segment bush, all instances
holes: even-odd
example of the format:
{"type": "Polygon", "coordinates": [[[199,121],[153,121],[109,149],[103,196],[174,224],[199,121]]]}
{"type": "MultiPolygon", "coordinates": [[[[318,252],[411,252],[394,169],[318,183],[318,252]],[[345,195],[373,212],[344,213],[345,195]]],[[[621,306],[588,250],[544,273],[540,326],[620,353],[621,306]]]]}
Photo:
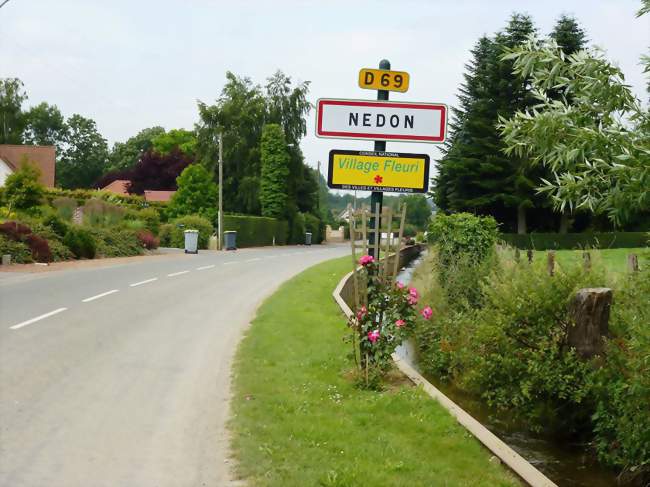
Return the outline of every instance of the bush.
{"type": "Polygon", "coordinates": [[[141,230],[136,233],[137,237],[142,246],[148,250],[152,250],[158,248],[159,244],[159,240],[148,230],[141,230]]]}
{"type": "Polygon", "coordinates": [[[55,214],[50,214],[43,219],[42,224],[50,228],[55,235],[60,238],[63,238],[69,229],[69,225],[63,220],[55,214]]]}
{"type": "MultiPolygon", "coordinates": [[[[325,226],[323,222],[317,217],[308,213],[304,213],[305,227],[305,232],[312,232],[312,243],[316,244],[320,244],[323,240],[325,236],[325,226]]],[[[300,243],[304,243],[305,239],[300,243]]]]}
{"type": "Polygon", "coordinates": [[[137,217],[144,222],[144,228],[148,230],[155,235],[158,235],[160,227],[161,221],[160,215],[157,209],[151,208],[147,208],[137,212],[137,217]]]}
{"type": "Polygon", "coordinates": [[[172,223],[160,225],[160,245],[168,247],[184,248],[184,230],[194,229],[199,231],[198,244],[198,249],[207,249],[210,237],[213,233],[213,225],[206,219],[199,216],[186,216],[175,219],[172,223]]]}
{"type": "Polygon", "coordinates": [[[23,223],[14,221],[11,221],[0,224],[0,235],[4,235],[7,239],[25,244],[30,249],[32,259],[38,262],[49,262],[52,258],[48,243],[46,239],[38,235],[33,233],[31,228],[27,225],[23,223]]]}
{"type": "Polygon", "coordinates": [[[290,223],[290,230],[289,243],[294,244],[300,244],[304,243],[305,235],[305,221],[304,217],[302,213],[298,212],[294,214],[293,218],[290,223]]]}
{"type": "Polygon", "coordinates": [[[516,234],[500,234],[499,238],[504,242],[512,246],[525,250],[532,249],[536,250],[596,248],[632,248],[649,246],[650,238],[650,234],[643,232],[613,232],[609,233],[569,233],[565,234],[547,233],[534,233],[522,235],[516,234]]]}
{"type": "Polygon", "coordinates": [[[110,228],[88,228],[87,230],[92,236],[96,243],[96,252],[99,257],[124,257],[138,255],[142,254],[143,247],[137,236],[136,231],[128,229],[110,228]]]}
{"type": "Polygon", "coordinates": [[[277,245],[283,245],[287,243],[288,225],[286,221],[274,219],[275,218],[241,215],[224,215],[223,221],[224,231],[237,231],[237,246],[241,248],[257,246],[265,246],[273,244],[274,238],[277,245]]]}
{"type": "Polygon", "coordinates": [[[97,251],[97,244],[92,234],[86,229],[75,227],[70,227],[63,240],[64,245],[71,251],[76,258],[94,259],[97,251]]]}
{"type": "Polygon", "coordinates": [[[75,209],[77,208],[77,202],[75,199],[67,197],[57,197],[52,200],[51,204],[56,210],[59,217],[67,221],[72,221],[75,209]]]}
{"type": "Polygon", "coordinates": [[[158,233],[159,237],[159,242],[160,246],[165,247],[171,247],[172,245],[174,229],[177,227],[173,224],[169,223],[166,223],[161,225],[158,233]]]}
{"type": "Polygon", "coordinates": [[[51,253],[51,260],[57,262],[62,261],[71,260],[75,258],[75,256],[71,250],[61,241],[56,239],[48,240],[48,242],[51,253]]]}
{"type": "Polygon", "coordinates": [[[83,208],[84,223],[91,226],[114,226],[121,222],[124,217],[125,210],[124,209],[96,198],[87,200],[83,208]]]}
{"type": "Polygon", "coordinates": [[[16,241],[9,238],[3,234],[0,234],[0,255],[12,255],[12,262],[19,263],[29,263],[33,262],[32,257],[32,253],[29,247],[24,243],[20,241],[16,241]]]}
{"type": "Polygon", "coordinates": [[[43,199],[44,193],[44,186],[38,181],[41,173],[40,169],[30,163],[24,162],[18,170],[7,177],[4,183],[3,198],[8,206],[13,209],[21,209],[25,210],[39,205],[43,199]]]}
{"type": "Polygon", "coordinates": [[[43,238],[38,235],[31,233],[33,234],[27,235],[24,242],[28,245],[31,250],[32,254],[32,258],[37,262],[49,262],[52,260],[52,256],[49,245],[47,240],[43,238]]]}
{"type": "Polygon", "coordinates": [[[416,226],[408,223],[407,222],[404,226],[403,233],[403,237],[407,237],[411,238],[416,236],[418,231],[416,226]]]}

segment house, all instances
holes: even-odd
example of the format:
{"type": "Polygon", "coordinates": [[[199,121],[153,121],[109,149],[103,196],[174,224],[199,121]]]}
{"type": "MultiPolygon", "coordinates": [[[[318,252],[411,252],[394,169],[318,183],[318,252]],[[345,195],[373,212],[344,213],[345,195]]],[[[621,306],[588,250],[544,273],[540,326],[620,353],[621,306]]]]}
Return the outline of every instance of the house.
{"type": "Polygon", "coordinates": [[[0,186],[3,186],[7,177],[19,169],[24,162],[26,161],[38,167],[41,170],[40,181],[45,187],[54,187],[55,181],[55,166],[56,150],[54,146],[18,145],[4,144],[0,144],[0,186]]]}
{"type": "Polygon", "coordinates": [[[101,191],[111,192],[112,193],[122,195],[127,195],[129,194],[127,190],[130,183],[130,180],[115,180],[109,184],[101,189],[101,191]]]}
{"type": "Polygon", "coordinates": [[[144,190],[144,196],[145,200],[149,202],[169,202],[176,191],[149,190],[144,190]]]}

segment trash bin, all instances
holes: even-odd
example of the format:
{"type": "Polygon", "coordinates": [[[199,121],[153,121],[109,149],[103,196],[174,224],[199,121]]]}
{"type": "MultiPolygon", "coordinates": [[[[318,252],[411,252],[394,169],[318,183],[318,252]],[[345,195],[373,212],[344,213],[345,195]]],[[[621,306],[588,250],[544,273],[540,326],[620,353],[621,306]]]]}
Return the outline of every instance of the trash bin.
{"type": "Polygon", "coordinates": [[[311,246],[312,237],[312,233],[310,232],[306,232],[305,235],[305,245],[311,246]]]}
{"type": "Polygon", "coordinates": [[[185,253],[189,253],[196,254],[198,253],[198,239],[199,231],[190,229],[184,231],[185,247],[185,253]]]}
{"type": "Polygon", "coordinates": [[[236,241],[237,232],[235,231],[225,231],[224,234],[224,241],[225,247],[224,245],[225,250],[237,250],[236,241]]]}

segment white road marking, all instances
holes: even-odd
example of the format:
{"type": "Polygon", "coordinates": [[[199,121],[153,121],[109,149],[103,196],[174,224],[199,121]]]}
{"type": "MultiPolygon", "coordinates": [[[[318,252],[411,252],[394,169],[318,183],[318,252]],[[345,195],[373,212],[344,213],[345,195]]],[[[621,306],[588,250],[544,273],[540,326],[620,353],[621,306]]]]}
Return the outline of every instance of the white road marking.
{"type": "Polygon", "coordinates": [[[120,290],[114,289],[109,291],[90,297],[82,300],[84,303],[93,301],[94,300],[104,297],[111,294],[116,293],[120,290]]]}
{"type": "Polygon", "coordinates": [[[155,277],[157,278],[153,278],[130,284],[130,287],[134,287],[149,283],[157,280],[159,278],[155,277]]]}
{"type": "Polygon", "coordinates": [[[15,330],[34,323],[40,320],[44,319],[62,312],[68,309],[68,308],[63,307],[31,319],[20,323],[10,327],[10,329],[15,330]]]}
{"type": "Polygon", "coordinates": [[[214,264],[210,265],[203,266],[196,268],[196,270],[204,270],[212,268],[216,267],[215,266],[214,264]]]}
{"type": "Polygon", "coordinates": [[[261,260],[261,258],[251,258],[253,259],[249,259],[244,262],[252,262],[261,260]]]}
{"type": "Polygon", "coordinates": [[[273,259],[279,257],[276,255],[271,255],[273,256],[268,256],[265,258],[269,259],[273,259]]]}
{"type": "Polygon", "coordinates": [[[170,277],[173,277],[184,274],[191,272],[188,270],[183,270],[185,271],[174,272],[176,273],[171,273],[166,276],[170,277]]]}
{"type": "Polygon", "coordinates": [[[240,263],[242,261],[233,261],[229,262],[225,262],[224,265],[228,265],[240,263]]]}

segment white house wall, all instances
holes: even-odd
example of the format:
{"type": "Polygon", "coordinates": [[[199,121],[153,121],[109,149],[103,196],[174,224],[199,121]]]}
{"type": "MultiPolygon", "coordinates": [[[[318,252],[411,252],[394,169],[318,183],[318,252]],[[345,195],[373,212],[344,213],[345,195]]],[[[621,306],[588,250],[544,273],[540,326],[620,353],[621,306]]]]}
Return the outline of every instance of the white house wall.
{"type": "Polygon", "coordinates": [[[0,159],[0,187],[3,186],[7,177],[8,176],[13,173],[12,169],[4,160],[0,159]]]}

